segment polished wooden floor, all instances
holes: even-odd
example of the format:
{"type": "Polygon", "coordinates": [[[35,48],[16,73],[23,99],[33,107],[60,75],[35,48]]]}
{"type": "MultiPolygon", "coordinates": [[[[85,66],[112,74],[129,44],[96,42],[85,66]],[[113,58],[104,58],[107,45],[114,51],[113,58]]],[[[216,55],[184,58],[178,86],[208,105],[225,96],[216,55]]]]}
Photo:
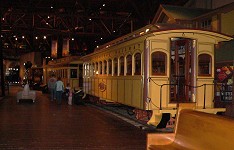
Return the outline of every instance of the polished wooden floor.
{"type": "Polygon", "coordinates": [[[16,102],[16,94],[20,87],[12,86],[10,88],[10,94],[0,101],[0,149],[18,150],[58,150],[56,149],[65,150],[69,149],[78,150],[145,150],[146,140],[146,131],[140,129],[112,115],[88,105],[75,105],[69,106],[64,100],[61,106],[54,102],[50,101],[47,94],[42,94],[39,90],[37,93],[37,98],[35,104],[27,101],[23,101],[18,104],[16,102]]]}

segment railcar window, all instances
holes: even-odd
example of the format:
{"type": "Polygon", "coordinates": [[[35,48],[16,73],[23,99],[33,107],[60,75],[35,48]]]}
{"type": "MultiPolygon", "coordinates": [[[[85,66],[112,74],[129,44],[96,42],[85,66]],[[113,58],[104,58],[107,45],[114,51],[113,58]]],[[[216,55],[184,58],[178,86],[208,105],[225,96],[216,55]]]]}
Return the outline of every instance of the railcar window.
{"type": "Polygon", "coordinates": [[[211,74],[211,56],[208,54],[200,54],[198,57],[198,61],[199,65],[198,63],[199,68],[198,73],[200,76],[210,76],[211,74]]]}
{"type": "Polygon", "coordinates": [[[110,58],[108,61],[108,74],[112,75],[112,60],[110,58]]]}
{"type": "Polygon", "coordinates": [[[86,67],[86,75],[89,76],[90,74],[89,64],[87,64],[86,67]]]}
{"type": "Polygon", "coordinates": [[[86,69],[86,64],[83,65],[84,69],[84,76],[88,75],[87,74],[86,69]]]}
{"type": "Polygon", "coordinates": [[[127,73],[125,74],[129,75],[132,75],[132,55],[128,55],[126,58],[127,64],[127,73]]]}
{"type": "Polygon", "coordinates": [[[104,60],[103,67],[104,71],[103,69],[103,74],[107,74],[107,62],[108,61],[104,60]]]}
{"type": "Polygon", "coordinates": [[[98,69],[98,62],[96,62],[95,69],[95,75],[98,75],[99,74],[98,69]]]}
{"type": "Polygon", "coordinates": [[[95,63],[92,63],[92,67],[93,65],[92,69],[93,73],[92,71],[92,75],[95,75],[96,71],[95,70],[95,63]]]}
{"type": "Polygon", "coordinates": [[[102,72],[102,66],[103,68],[102,63],[100,60],[99,65],[100,65],[99,68],[99,73],[101,76],[102,72]]]}
{"type": "Polygon", "coordinates": [[[119,72],[119,75],[124,75],[124,57],[122,55],[119,59],[119,63],[120,65],[119,70],[120,68],[119,72]]]}
{"type": "Polygon", "coordinates": [[[135,63],[135,73],[133,74],[137,75],[141,75],[141,54],[140,53],[136,53],[134,57],[135,63]]]}
{"type": "Polygon", "coordinates": [[[154,52],[153,54],[152,52],[151,59],[152,62],[151,63],[152,66],[151,69],[152,75],[166,75],[166,54],[162,52],[154,52]]]}
{"type": "Polygon", "coordinates": [[[118,63],[117,58],[115,58],[113,64],[114,62],[114,71],[113,75],[117,75],[118,73],[118,63]]]}
{"type": "Polygon", "coordinates": [[[89,76],[92,76],[93,72],[92,71],[92,64],[89,64],[89,76]]]}
{"type": "Polygon", "coordinates": [[[70,78],[77,78],[77,69],[71,69],[70,72],[70,78]]]}

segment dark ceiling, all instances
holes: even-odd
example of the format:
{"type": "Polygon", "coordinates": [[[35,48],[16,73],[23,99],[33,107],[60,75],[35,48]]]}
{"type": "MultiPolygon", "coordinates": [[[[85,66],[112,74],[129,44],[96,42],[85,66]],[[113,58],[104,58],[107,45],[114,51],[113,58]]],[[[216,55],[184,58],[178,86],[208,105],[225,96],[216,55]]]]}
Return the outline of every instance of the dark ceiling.
{"type": "Polygon", "coordinates": [[[50,56],[51,40],[56,39],[60,40],[68,38],[71,40],[70,45],[70,52],[81,53],[87,48],[86,53],[92,52],[95,47],[137,29],[150,23],[152,20],[158,8],[159,4],[178,5],[183,5],[189,0],[111,0],[1,0],[1,29],[1,36],[3,47],[3,52],[4,58],[14,59],[26,52],[37,51],[41,51],[44,56],[50,56]],[[42,38],[46,35],[46,39],[42,38]]]}

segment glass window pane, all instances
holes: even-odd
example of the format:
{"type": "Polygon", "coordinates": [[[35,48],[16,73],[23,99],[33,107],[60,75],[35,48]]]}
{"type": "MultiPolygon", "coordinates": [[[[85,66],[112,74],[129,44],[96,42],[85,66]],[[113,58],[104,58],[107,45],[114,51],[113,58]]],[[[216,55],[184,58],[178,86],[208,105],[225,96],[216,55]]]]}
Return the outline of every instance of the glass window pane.
{"type": "Polygon", "coordinates": [[[124,57],[122,55],[119,60],[120,66],[120,67],[119,70],[120,68],[119,75],[124,75],[124,57]]]}
{"type": "Polygon", "coordinates": [[[118,71],[118,62],[116,57],[114,60],[114,71],[113,75],[117,75],[118,71]]]}
{"type": "Polygon", "coordinates": [[[99,74],[98,69],[98,62],[96,62],[95,69],[95,74],[98,75],[99,74]]]}
{"type": "Polygon", "coordinates": [[[199,75],[211,75],[211,56],[207,54],[202,54],[198,56],[199,66],[198,71],[199,69],[198,73],[199,71],[199,75]]]}
{"type": "Polygon", "coordinates": [[[162,52],[154,52],[153,54],[152,52],[151,58],[152,62],[152,66],[151,69],[152,75],[165,75],[166,73],[166,54],[162,52]]]}
{"type": "Polygon", "coordinates": [[[103,74],[107,74],[107,62],[108,61],[104,60],[103,67],[103,74]]]}
{"type": "Polygon", "coordinates": [[[136,53],[134,57],[135,61],[135,75],[141,75],[141,54],[140,53],[136,53]]]}
{"type": "Polygon", "coordinates": [[[77,69],[71,69],[70,72],[70,78],[77,78],[77,69]]]}
{"type": "Polygon", "coordinates": [[[99,70],[100,74],[99,72],[100,76],[102,73],[102,66],[103,68],[102,63],[101,61],[99,62],[100,66],[99,70]]]}
{"type": "Polygon", "coordinates": [[[132,57],[133,56],[129,55],[126,57],[127,65],[127,75],[132,75],[132,57]]]}
{"type": "Polygon", "coordinates": [[[108,61],[108,66],[109,70],[108,74],[112,75],[112,60],[110,58],[108,61]]]}

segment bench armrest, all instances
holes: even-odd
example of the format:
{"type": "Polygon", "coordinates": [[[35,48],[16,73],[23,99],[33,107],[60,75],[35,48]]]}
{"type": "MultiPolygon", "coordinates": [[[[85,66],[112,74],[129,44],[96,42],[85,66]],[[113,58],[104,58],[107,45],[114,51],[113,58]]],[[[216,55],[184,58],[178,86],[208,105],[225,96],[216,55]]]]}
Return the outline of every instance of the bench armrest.
{"type": "Polygon", "coordinates": [[[147,150],[149,146],[152,145],[165,145],[170,144],[174,141],[175,137],[175,133],[151,133],[147,134],[147,150]]]}

